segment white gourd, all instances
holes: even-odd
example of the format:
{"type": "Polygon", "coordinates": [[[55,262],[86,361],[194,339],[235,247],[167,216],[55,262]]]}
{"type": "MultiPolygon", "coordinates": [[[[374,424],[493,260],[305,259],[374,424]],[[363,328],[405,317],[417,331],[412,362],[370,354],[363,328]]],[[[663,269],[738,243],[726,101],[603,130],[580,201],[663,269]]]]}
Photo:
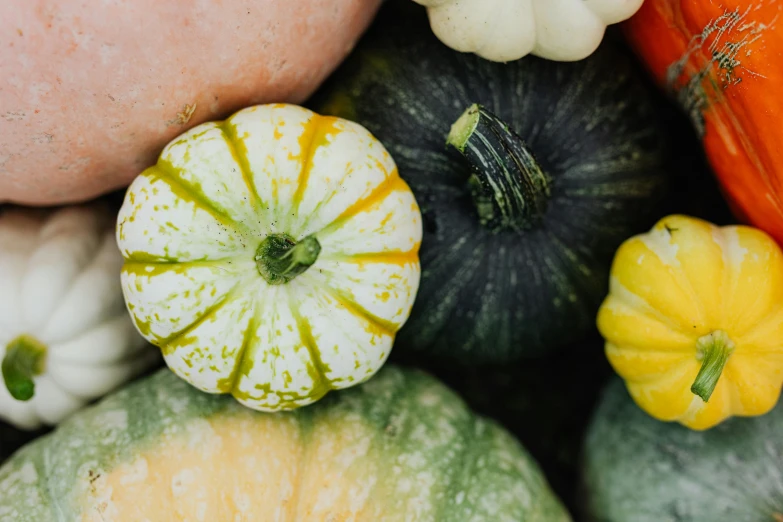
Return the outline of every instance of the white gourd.
{"type": "Polygon", "coordinates": [[[488,60],[500,62],[513,61],[529,54],[556,61],[577,61],[585,58],[594,52],[602,41],[607,26],[628,19],[641,7],[643,0],[413,0],[421,5],[426,6],[433,31],[440,40],[457,51],[474,53],[488,60]]]}
{"type": "Polygon", "coordinates": [[[102,202],[54,209],[33,209],[10,207],[0,209],[0,358],[3,378],[0,382],[0,418],[22,429],[35,429],[43,425],[57,424],[90,401],[111,391],[152,364],[159,357],[135,330],[123,302],[120,281],[121,258],[113,233],[114,216],[102,202]]]}

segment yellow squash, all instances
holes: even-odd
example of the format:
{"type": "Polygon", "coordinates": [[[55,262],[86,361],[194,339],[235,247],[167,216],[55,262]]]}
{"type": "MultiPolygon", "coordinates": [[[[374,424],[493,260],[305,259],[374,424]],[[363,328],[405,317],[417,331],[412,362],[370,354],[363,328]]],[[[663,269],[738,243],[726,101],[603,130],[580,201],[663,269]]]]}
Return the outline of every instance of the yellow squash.
{"type": "Polygon", "coordinates": [[[677,421],[694,430],[707,429],[732,416],[755,416],[768,412],[777,402],[783,382],[783,253],[771,238],[759,230],[744,226],[719,227],[695,218],[674,215],[662,219],[648,233],[628,239],[618,250],[612,268],[609,294],[599,311],[598,326],[606,341],[606,355],[617,373],[624,378],[630,393],[638,405],[655,418],[666,421],[677,421]]]}

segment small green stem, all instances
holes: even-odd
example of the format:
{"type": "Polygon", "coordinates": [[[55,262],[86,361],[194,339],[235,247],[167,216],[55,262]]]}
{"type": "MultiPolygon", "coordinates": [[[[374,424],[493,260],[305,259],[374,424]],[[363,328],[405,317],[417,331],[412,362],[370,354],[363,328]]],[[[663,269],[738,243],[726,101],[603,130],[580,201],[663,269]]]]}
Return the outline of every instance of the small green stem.
{"type": "Polygon", "coordinates": [[[315,236],[308,236],[298,242],[286,234],[271,234],[263,240],[256,253],[255,259],[259,273],[270,285],[285,284],[308,269],[316,261],[321,250],[321,246],[315,236]]]}
{"type": "Polygon", "coordinates": [[[702,361],[702,365],[691,388],[692,393],[697,395],[707,402],[712,394],[716,386],[724,368],[735,346],[727,333],[721,330],[717,330],[698,339],[697,343],[698,357],[702,361]]]}
{"type": "Polygon", "coordinates": [[[524,230],[536,224],[545,213],[550,196],[550,180],[540,167],[522,138],[512,131],[506,123],[480,105],[475,104],[464,112],[452,126],[446,142],[460,151],[471,164],[473,172],[469,182],[481,224],[495,231],[504,230],[524,230]]]}
{"type": "Polygon", "coordinates": [[[44,370],[47,347],[30,336],[23,335],[14,339],[7,345],[4,358],[1,365],[4,382],[9,392],[13,398],[22,401],[28,401],[34,396],[35,390],[34,376],[40,375],[44,370]]]}

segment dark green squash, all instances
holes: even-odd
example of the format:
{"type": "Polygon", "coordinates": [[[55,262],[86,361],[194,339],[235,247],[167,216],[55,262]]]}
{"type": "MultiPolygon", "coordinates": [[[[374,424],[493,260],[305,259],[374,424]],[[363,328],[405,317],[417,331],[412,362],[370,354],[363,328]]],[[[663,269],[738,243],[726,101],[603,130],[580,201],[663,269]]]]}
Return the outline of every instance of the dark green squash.
{"type": "Polygon", "coordinates": [[[704,432],[692,431],[678,424],[657,421],[637,407],[620,380],[613,380],[605,391],[588,430],[583,455],[582,494],[586,520],[595,522],[783,522],[783,403],[766,415],[752,418],[735,418],[704,432]]]}
{"type": "Polygon", "coordinates": [[[650,95],[627,54],[606,44],[587,61],[560,63],[529,57],[503,65],[448,49],[433,36],[423,10],[411,1],[388,1],[355,51],[309,103],[317,112],[349,118],[367,127],[389,150],[423,211],[422,281],[411,318],[399,334],[395,349],[423,352],[470,362],[499,361],[542,354],[579,338],[594,327],[595,313],[607,287],[608,270],[614,250],[625,238],[651,224],[650,212],[664,185],[664,140],[656,122],[650,95]]]}

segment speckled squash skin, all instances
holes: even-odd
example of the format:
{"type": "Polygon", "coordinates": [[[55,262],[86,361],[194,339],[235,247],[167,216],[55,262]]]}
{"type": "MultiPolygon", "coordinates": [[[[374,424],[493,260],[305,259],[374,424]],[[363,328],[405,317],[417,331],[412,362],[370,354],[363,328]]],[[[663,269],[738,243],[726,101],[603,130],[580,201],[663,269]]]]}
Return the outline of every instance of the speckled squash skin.
{"type": "Polygon", "coordinates": [[[606,389],[588,432],[585,445],[582,484],[585,520],[591,522],[774,522],[783,520],[783,447],[780,442],[783,431],[783,405],[779,405],[762,417],[732,419],[708,431],[695,432],[677,424],[660,422],[647,415],[636,406],[620,380],[616,378],[606,389]]]}
{"type": "MultiPolygon", "coordinates": [[[[410,319],[399,334],[396,349],[466,362],[503,361],[549,353],[592,330],[598,305],[605,294],[612,255],[623,240],[653,223],[652,212],[666,182],[664,136],[656,125],[653,102],[626,54],[606,44],[583,62],[560,63],[529,57],[503,65],[449,49],[432,34],[425,11],[408,0],[387,2],[358,47],[308,104],[318,112],[348,118],[365,126],[388,148],[421,207],[424,220],[421,287],[410,319]],[[469,184],[475,171],[454,147],[446,146],[451,127],[469,106],[479,103],[508,125],[521,149],[526,149],[544,175],[546,191],[532,217],[517,220],[517,229],[484,226],[469,184]]],[[[524,212],[536,202],[522,194],[524,212]]],[[[467,148],[480,146],[480,138],[467,148]]]]}
{"type": "Polygon", "coordinates": [[[228,2],[151,0],[84,2],[73,0],[9,0],[0,2],[0,178],[0,202],[47,205],[87,200],[126,185],[142,170],[152,164],[165,144],[190,128],[203,122],[223,118],[243,107],[267,102],[302,102],[346,55],[376,12],[381,0],[298,0],[294,2],[274,0],[237,0],[228,2]]]}
{"type": "Polygon", "coordinates": [[[394,161],[382,145],[362,126],[286,103],[246,107],[223,122],[205,123],[168,144],[155,166],[146,170],[130,185],[118,217],[117,238],[125,262],[121,273],[124,296],[137,328],[150,342],[160,347],[170,369],[200,389],[212,393],[230,393],[248,407],[267,411],[296,408],[318,400],[330,390],[349,387],[371,378],[389,356],[395,334],[407,319],[416,295],[420,274],[418,252],[422,234],[421,214],[411,191],[398,174],[394,161]],[[265,262],[282,239],[293,247],[280,254],[279,262],[313,254],[313,258],[280,271],[265,262]]]}
{"type": "Polygon", "coordinates": [[[453,392],[425,373],[387,366],[370,383],[329,397],[312,407],[276,414],[254,412],[227,398],[202,394],[165,370],[134,384],[60,426],[54,434],[42,438],[20,450],[0,470],[0,519],[18,522],[138,522],[231,521],[254,522],[337,521],[440,522],[570,522],[569,517],[532,460],[519,443],[495,423],[473,415],[453,392]]]}

